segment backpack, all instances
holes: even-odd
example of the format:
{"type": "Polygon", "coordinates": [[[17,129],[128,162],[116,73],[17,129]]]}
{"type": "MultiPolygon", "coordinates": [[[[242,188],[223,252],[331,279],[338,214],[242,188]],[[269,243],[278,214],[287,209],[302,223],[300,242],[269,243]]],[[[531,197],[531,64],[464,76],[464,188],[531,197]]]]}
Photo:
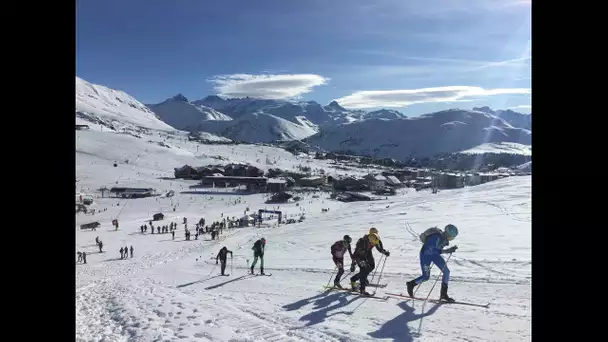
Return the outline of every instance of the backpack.
{"type": "Polygon", "coordinates": [[[332,255],[336,253],[334,252],[341,251],[344,249],[345,249],[344,244],[342,240],[338,241],[336,241],[331,247],[331,253],[332,255]]]}
{"type": "Polygon", "coordinates": [[[436,227],[432,227],[430,228],[429,228],[419,235],[419,237],[422,243],[425,243],[428,236],[439,233],[443,235],[443,231],[436,227]]]}

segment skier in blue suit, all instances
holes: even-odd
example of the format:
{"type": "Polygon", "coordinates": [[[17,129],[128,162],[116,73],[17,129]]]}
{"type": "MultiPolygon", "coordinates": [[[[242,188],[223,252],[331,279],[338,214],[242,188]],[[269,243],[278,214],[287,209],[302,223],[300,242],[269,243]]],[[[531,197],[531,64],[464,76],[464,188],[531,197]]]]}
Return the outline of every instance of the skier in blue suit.
{"type": "Polygon", "coordinates": [[[456,226],[449,224],[442,231],[437,228],[431,228],[422,233],[420,237],[424,244],[420,251],[420,262],[422,275],[415,279],[406,283],[408,295],[413,298],[413,289],[419,284],[430,279],[430,264],[433,263],[443,272],[440,299],[450,302],[454,302],[454,299],[450,298],[447,293],[450,272],[441,254],[452,253],[458,249],[457,245],[446,249],[442,249],[449,245],[449,241],[453,240],[458,234],[458,230],[456,226]]]}

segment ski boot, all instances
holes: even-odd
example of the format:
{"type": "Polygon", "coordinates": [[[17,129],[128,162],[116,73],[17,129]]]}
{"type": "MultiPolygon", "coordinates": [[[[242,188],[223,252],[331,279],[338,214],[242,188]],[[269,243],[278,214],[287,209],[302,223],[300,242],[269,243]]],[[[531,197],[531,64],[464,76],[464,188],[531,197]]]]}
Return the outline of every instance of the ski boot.
{"type": "Polygon", "coordinates": [[[361,295],[364,296],[371,296],[371,294],[367,292],[366,292],[364,287],[361,287],[360,292],[361,295]]]}
{"type": "Polygon", "coordinates": [[[350,283],[352,292],[353,291],[356,291],[357,289],[357,285],[355,281],[351,281],[350,283]]]}
{"type": "Polygon", "coordinates": [[[413,280],[411,281],[406,283],[407,291],[408,295],[413,298],[414,298],[414,295],[413,290],[417,285],[413,280]]]}
{"type": "Polygon", "coordinates": [[[261,275],[265,275],[264,270],[265,269],[261,268],[261,275]]]}
{"type": "Polygon", "coordinates": [[[343,288],[338,281],[335,281],[334,283],[334,287],[339,289],[343,289],[343,288]]]}
{"type": "Polygon", "coordinates": [[[251,273],[253,276],[254,272],[254,269],[252,265],[251,269],[251,273]]]}
{"type": "Polygon", "coordinates": [[[448,284],[442,282],[440,296],[440,300],[452,303],[456,301],[453,298],[449,297],[447,293],[448,289],[448,284]]]}

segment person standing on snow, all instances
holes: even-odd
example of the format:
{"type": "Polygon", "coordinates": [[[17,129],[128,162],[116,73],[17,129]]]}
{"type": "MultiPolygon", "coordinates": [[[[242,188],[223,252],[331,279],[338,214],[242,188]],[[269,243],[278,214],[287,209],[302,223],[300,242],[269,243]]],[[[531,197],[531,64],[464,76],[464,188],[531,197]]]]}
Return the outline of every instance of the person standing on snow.
{"type": "Polygon", "coordinates": [[[87,256],[86,252],[82,252],[83,263],[85,264],[87,263],[86,258],[86,254],[87,256]]]}
{"type": "Polygon", "coordinates": [[[102,253],[103,242],[100,240],[98,245],[99,247],[99,252],[102,253]]]}
{"type": "Polygon", "coordinates": [[[261,262],[261,264],[260,271],[263,276],[264,274],[264,251],[266,242],[265,238],[262,237],[261,239],[257,240],[252,248],[254,252],[254,259],[251,266],[251,274],[254,274],[254,268],[257,262],[258,258],[260,258],[261,262]]]}
{"type": "Polygon", "coordinates": [[[172,236],[172,240],[174,240],[175,236],[175,230],[172,230],[171,232],[172,236]]]}
{"type": "Polygon", "coordinates": [[[360,293],[364,295],[370,295],[364,290],[368,283],[367,277],[375,267],[375,262],[373,257],[372,250],[374,247],[381,253],[388,257],[390,255],[389,251],[384,250],[381,243],[380,238],[377,233],[371,232],[373,229],[377,231],[375,228],[371,228],[369,234],[367,234],[358,240],[353,256],[356,263],[361,270],[351,278],[351,287],[354,292],[356,289],[356,281],[360,279],[360,293]]]}
{"type": "Polygon", "coordinates": [[[230,253],[232,259],[233,253],[233,252],[229,250],[224,246],[219,252],[216,257],[216,266],[218,263],[218,257],[220,262],[221,260],[221,274],[223,277],[225,271],[227,258],[227,254],[230,253]]]}
{"type": "Polygon", "coordinates": [[[413,291],[416,286],[430,278],[430,264],[433,263],[443,272],[441,289],[440,294],[440,300],[444,300],[450,302],[454,302],[454,299],[449,297],[447,293],[450,272],[441,254],[452,253],[456,251],[458,247],[454,246],[450,248],[442,249],[449,245],[449,241],[453,240],[458,234],[458,230],[456,226],[449,224],[445,226],[443,233],[439,228],[430,228],[419,236],[424,243],[420,251],[420,263],[422,275],[415,279],[406,283],[408,295],[413,298],[413,291]]]}
{"type": "Polygon", "coordinates": [[[122,246],[119,251],[120,251],[121,259],[125,258],[124,257],[124,250],[122,246]]]}
{"type": "Polygon", "coordinates": [[[82,252],[78,251],[77,254],[78,257],[77,262],[81,262],[82,260],[82,252]]]}
{"type": "MultiPolygon", "coordinates": [[[[337,241],[331,246],[331,250],[332,258],[334,263],[338,268],[338,272],[335,278],[334,282],[334,286],[336,287],[343,288],[340,284],[340,280],[344,272],[344,255],[347,250],[349,254],[352,262],[353,258],[350,242],[351,244],[352,240],[349,235],[345,235],[342,240],[337,241]]],[[[351,272],[355,271],[354,270],[354,261],[351,267],[351,272]]]]}
{"type": "Polygon", "coordinates": [[[132,245],[131,247],[130,245],[130,255],[132,259],[133,255],[133,250],[134,250],[132,245]]]}

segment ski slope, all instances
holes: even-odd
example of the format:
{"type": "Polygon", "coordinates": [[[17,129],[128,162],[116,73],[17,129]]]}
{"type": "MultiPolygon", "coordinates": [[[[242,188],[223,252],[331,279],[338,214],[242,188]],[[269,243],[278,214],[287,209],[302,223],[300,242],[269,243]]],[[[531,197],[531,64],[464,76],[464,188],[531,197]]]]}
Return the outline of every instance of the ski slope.
{"type": "Polygon", "coordinates": [[[485,143],[467,150],[458,152],[464,154],[474,154],[495,153],[499,153],[518,154],[522,155],[531,156],[532,154],[531,145],[525,145],[517,143],[501,142],[503,143],[485,143]]]}
{"type": "MultiPolygon", "coordinates": [[[[444,341],[523,341],[531,339],[531,177],[511,177],[473,187],[437,193],[406,191],[382,201],[345,203],[329,200],[326,193],[315,199],[307,195],[298,204],[280,204],[280,209],[290,218],[305,214],[306,220],[298,224],[226,230],[219,241],[210,241],[207,235],[184,242],[182,219],[187,216],[190,230],[202,216],[209,223],[230,216],[241,217],[247,208],[253,211],[274,206],[264,204],[264,195],[241,195],[221,189],[216,192],[189,189],[193,181],[161,180],[173,162],[201,157],[181,144],[183,151],[156,156],[158,147],[148,146],[148,153],[135,162],[115,168],[104,163],[118,154],[117,148],[138,151],[142,148],[130,136],[120,137],[131,141],[114,140],[118,134],[78,131],[81,152],[77,152],[78,187],[83,182],[91,188],[128,178],[136,184],[150,184],[160,190],[175,190],[176,196],[128,200],[108,198],[95,198],[96,215],[76,215],[77,225],[95,220],[103,224],[95,231],[82,231],[76,227],[77,250],[88,252],[87,265],[77,264],[77,327],[76,336],[79,341],[444,341]],[[461,233],[453,243],[460,247],[448,263],[451,271],[450,295],[458,300],[491,305],[488,309],[447,304],[441,305],[392,298],[385,301],[361,297],[345,292],[324,292],[322,287],[328,282],[333,266],[329,250],[333,242],[348,234],[356,241],[372,226],[378,227],[384,245],[390,252],[380,283],[389,284],[376,293],[404,292],[405,282],[419,275],[419,244],[404,228],[405,221],[418,232],[435,225],[456,224],[461,233]],[[251,245],[262,236],[267,239],[265,270],[271,277],[246,276],[252,256],[251,245]],[[174,241],[169,234],[141,234],[139,227],[158,211],[167,215],[160,224],[179,223],[174,241]],[[213,259],[223,245],[235,253],[228,265],[229,277],[221,277],[213,259]],[[120,260],[120,246],[134,246],[134,258],[120,260]],[[99,253],[94,240],[97,235],[104,243],[104,253],[99,253]],[[115,232],[110,223],[116,216],[121,228],[115,232]]],[[[230,146],[208,146],[225,149],[224,155],[237,159],[247,157],[230,154],[230,146]]],[[[426,295],[433,285],[431,280],[422,285],[418,294],[426,295]]],[[[440,290],[437,284],[430,297],[437,298],[440,290]]],[[[381,267],[379,254],[374,251],[377,267],[381,267]]],[[[251,154],[258,146],[237,153],[251,154]]],[[[430,273],[433,281],[438,273],[434,268],[430,273]]]]}

